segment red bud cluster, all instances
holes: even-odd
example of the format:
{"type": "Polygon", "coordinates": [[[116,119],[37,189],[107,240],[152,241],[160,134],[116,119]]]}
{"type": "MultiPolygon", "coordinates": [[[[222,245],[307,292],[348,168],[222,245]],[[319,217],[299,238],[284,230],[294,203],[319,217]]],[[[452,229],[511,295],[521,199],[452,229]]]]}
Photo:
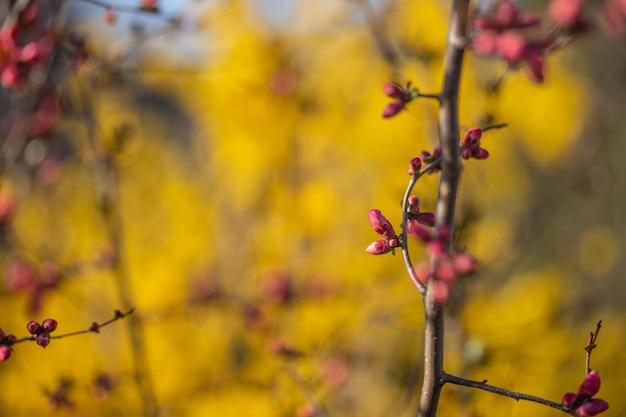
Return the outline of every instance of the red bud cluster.
{"type": "Polygon", "coordinates": [[[17,339],[13,334],[6,334],[0,327],[0,361],[5,361],[9,359],[12,353],[12,346],[16,343],[17,339]]]}
{"type": "Polygon", "coordinates": [[[383,240],[378,240],[371,243],[366,249],[366,253],[374,255],[378,255],[392,252],[394,248],[400,246],[398,237],[392,225],[379,210],[370,210],[368,213],[368,217],[371,225],[375,232],[385,239],[383,240]]]}
{"type": "Polygon", "coordinates": [[[608,403],[604,400],[592,397],[597,394],[600,388],[601,381],[597,371],[591,371],[586,376],[576,392],[577,393],[568,392],[563,395],[562,404],[575,411],[578,416],[583,417],[591,417],[602,412],[607,410],[609,407],[608,403]]]}
{"type": "Polygon", "coordinates": [[[32,321],[27,324],[27,328],[30,333],[35,336],[36,343],[44,348],[48,346],[50,342],[50,333],[54,331],[57,327],[57,321],[53,319],[45,319],[42,324],[37,323],[39,322],[32,321]]]}
{"type": "Polygon", "coordinates": [[[390,82],[383,85],[383,93],[395,100],[388,104],[383,111],[382,117],[388,118],[396,115],[405,108],[407,103],[408,103],[420,95],[416,89],[412,89],[409,82],[406,87],[403,87],[397,83],[393,82],[390,82]]]}
{"type": "Polygon", "coordinates": [[[464,138],[460,141],[461,153],[461,157],[464,159],[474,158],[479,159],[486,159],[489,155],[488,151],[480,147],[481,144],[480,141],[482,134],[482,129],[478,128],[472,128],[465,133],[464,138]]]}

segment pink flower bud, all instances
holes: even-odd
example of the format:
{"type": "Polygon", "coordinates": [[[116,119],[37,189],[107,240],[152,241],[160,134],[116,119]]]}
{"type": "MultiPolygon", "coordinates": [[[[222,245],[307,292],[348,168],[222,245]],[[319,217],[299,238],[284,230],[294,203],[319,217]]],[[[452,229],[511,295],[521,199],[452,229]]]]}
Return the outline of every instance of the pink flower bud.
{"type": "Polygon", "coordinates": [[[592,399],[587,401],[580,406],[576,409],[576,413],[581,417],[591,417],[596,415],[607,410],[609,406],[607,402],[601,399],[592,399]]]}
{"type": "Polygon", "coordinates": [[[495,6],[494,15],[494,20],[502,27],[508,27],[512,25],[517,21],[519,13],[519,8],[513,1],[509,0],[503,0],[495,6]]]}
{"type": "Polygon", "coordinates": [[[477,33],[472,39],[471,43],[471,47],[473,51],[477,56],[482,57],[488,57],[494,54],[496,50],[496,43],[498,36],[497,32],[493,30],[488,30],[481,32],[477,33]]]}
{"type": "Polygon", "coordinates": [[[568,406],[568,407],[572,405],[573,405],[577,398],[576,394],[572,392],[568,392],[564,394],[562,398],[562,404],[568,406]]]}
{"type": "Polygon", "coordinates": [[[419,204],[419,200],[417,196],[413,195],[411,195],[408,200],[408,209],[409,213],[411,213],[415,214],[419,213],[420,208],[419,204]]]}
{"type": "Polygon", "coordinates": [[[420,213],[415,216],[416,221],[421,224],[429,227],[433,227],[435,224],[435,217],[434,213],[430,212],[422,212],[424,213],[420,213]]]}
{"type": "Polygon", "coordinates": [[[397,83],[393,82],[383,84],[383,91],[386,95],[390,97],[401,101],[406,102],[410,100],[410,94],[401,86],[397,83]]]}
{"type": "Polygon", "coordinates": [[[578,18],[579,18],[582,10],[582,0],[551,0],[548,9],[548,14],[550,18],[555,24],[557,27],[566,28],[573,26],[578,18]]]}
{"type": "Polygon", "coordinates": [[[2,344],[10,346],[16,343],[17,342],[17,338],[16,336],[12,334],[9,334],[5,336],[2,341],[2,344]]]}
{"type": "Polygon", "coordinates": [[[453,262],[455,271],[460,275],[467,275],[475,272],[479,266],[479,262],[475,257],[470,254],[466,253],[458,253],[453,258],[453,262]]]}
{"type": "Polygon", "coordinates": [[[390,222],[385,218],[379,210],[369,210],[368,215],[369,221],[375,232],[377,233],[387,240],[397,237],[394,229],[390,222]]]}
{"type": "Polygon", "coordinates": [[[461,157],[466,160],[471,158],[472,154],[472,150],[466,147],[463,147],[461,150],[461,157]]]}
{"type": "Polygon", "coordinates": [[[595,395],[599,391],[601,383],[599,375],[596,370],[588,373],[581,384],[576,393],[576,397],[583,397],[590,398],[595,395]]]}
{"type": "Polygon", "coordinates": [[[477,159],[485,159],[489,157],[489,152],[486,150],[482,148],[476,148],[471,150],[472,157],[476,158],[477,159]]]}
{"type": "Polygon", "coordinates": [[[52,332],[56,329],[58,324],[56,320],[52,319],[45,319],[42,324],[42,328],[47,332],[52,332]]]}
{"type": "Polygon", "coordinates": [[[10,357],[12,352],[12,348],[10,346],[4,345],[0,345],[0,361],[5,361],[9,359],[10,357]]]}
{"type": "Polygon", "coordinates": [[[379,241],[372,242],[366,249],[366,253],[373,255],[379,255],[387,253],[392,251],[393,248],[387,240],[377,240],[379,241]]]}
{"type": "Polygon", "coordinates": [[[454,281],[457,275],[453,263],[446,259],[441,259],[438,264],[435,275],[437,279],[450,283],[450,282],[454,281]]]}
{"type": "Polygon", "coordinates": [[[34,334],[38,334],[42,332],[42,328],[41,328],[40,324],[34,321],[30,321],[27,325],[27,330],[28,328],[29,333],[34,334]]]}
{"type": "Polygon", "coordinates": [[[468,130],[465,134],[463,139],[461,142],[461,146],[466,147],[470,147],[479,144],[482,136],[482,129],[480,128],[473,128],[468,130]]]}
{"type": "Polygon", "coordinates": [[[446,282],[437,280],[432,284],[433,298],[436,304],[445,304],[449,297],[449,284],[446,282]]]}
{"type": "Polygon", "coordinates": [[[526,41],[521,33],[516,30],[509,30],[499,35],[496,42],[496,48],[499,55],[504,59],[512,63],[517,63],[523,56],[526,46],[526,41]]]}
{"type": "Polygon", "coordinates": [[[401,112],[405,107],[405,102],[397,100],[388,104],[383,111],[382,116],[385,118],[389,118],[394,116],[401,112]]]}
{"type": "Polygon", "coordinates": [[[416,222],[410,222],[407,227],[407,233],[414,235],[424,242],[430,242],[432,239],[431,233],[426,229],[422,227],[417,225],[416,222]]]}
{"type": "Polygon", "coordinates": [[[414,175],[419,174],[422,164],[422,162],[420,158],[414,158],[410,161],[409,165],[408,174],[410,175],[414,175]]]}
{"type": "Polygon", "coordinates": [[[416,265],[413,269],[415,273],[419,279],[422,283],[426,283],[433,275],[433,271],[431,267],[430,262],[426,261],[423,261],[416,265]]]}
{"type": "Polygon", "coordinates": [[[44,348],[45,348],[49,345],[50,341],[50,335],[46,332],[42,332],[38,334],[37,335],[35,339],[36,343],[44,348]]]}

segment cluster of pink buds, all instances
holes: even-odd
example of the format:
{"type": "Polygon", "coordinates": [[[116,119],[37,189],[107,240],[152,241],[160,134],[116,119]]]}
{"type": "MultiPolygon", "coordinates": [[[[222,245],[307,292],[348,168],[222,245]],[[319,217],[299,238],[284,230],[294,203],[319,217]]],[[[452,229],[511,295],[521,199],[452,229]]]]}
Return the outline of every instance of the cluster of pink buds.
{"type": "Polygon", "coordinates": [[[5,361],[9,359],[12,353],[12,346],[16,343],[17,339],[13,334],[7,334],[0,328],[0,361],[5,361]]]}
{"type": "Polygon", "coordinates": [[[42,324],[37,323],[39,322],[32,321],[28,323],[27,328],[30,333],[35,336],[35,342],[44,348],[48,346],[50,342],[50,333],[54,331],[57,327],[57,321],[53,319],[45,319],[42,324]]]}
{"type": "Polygon", "coordinates": [[[382,115],[385,118],[389,118],[398,114],[405,108],[408,103],[419,96],[419,93],[417,89],[411,87],[411,82],[407,83],[406,87],[403,87],[397,83],[393,82],[390,82],[383,85],[383,92],[388,96],[394,99],[394,101],[388,104],[384,109],[382,115]]]}
{"type": "Polygon", "coordinates": [[[486,159],[489,155],[488,151],[480,147],[480,140],[482,136],[482,129],[478,128],[472,128],[465,133],[464,138],[460,141],[461,155],[463,159],[475,158],[478,159],[486,159]]]}
{"type": "Polygon", "coordinates": [[[554,43],[553,39],[547,36],[531,36],[523,30],[540,25],[539,19],[531,14],[522,13],[516,3],[511,0],[503,0],[494,5],[490,14],[477,16],[474,23],[477,32],[472,39],[471,46],[475,54],[482,57],[497,56],[507,61],[511,66],[516,67],[525,62],[530,70],[529,77],[533,81],[541,83],[544,79],[544,51],[554,43]]]}
{"type": "Polygon", "coordinates": [[[562,396],[562,404],[566,406],[571,410],[575,410],[576,414],[581,417],[592,417],[610,408],[607,402],[598,398],[591,398],[599,391],[601,382],[597,371],[591,371],[586,376],[576,392],[577,393],[568,392],[562,396]]]}
{"type": "Polygon", "coordinates": [[[423,283],[434,280],[433,290],[435,303],[443,304],[448,300],[450,291],[450,285],[455,281],[457,277],[472,274],[478,269],[478,262],[476,258],[470,254],[466,253],[459,253],[447,254],[446,250],[450,237],[450,233],[448,227],[440,227],[436,236],[424,228],[414,224],[409,224],[408,233],[413,234],[426,243],[426,249],[428,254],[435,259],[435,263],[427,262],[423,262],[417,265],[414,269],[416,274],[423,283]]]}
{"type": "Polygon", "coordinates": [[[391,252],[396,248],[400,246],[400,241],[392,225],[379,210],[370,210],[368,213],[368,217],[371,225],[375,232],[384,238],[373,242],[366,248],[366,253],[374,255],[379,255],[391,252]]]}
{"type": "Polygon", "coordinates": [[[16,87],[22,82],[36,65],[46,60],[54,48],[55,40],[53,33],[46,27],[37,25],[40,13],[38,5],[33,2],[20,13],[16,22],[6,25],[0,29],[0,80],[4,88],[9,89],[16,87]]]}

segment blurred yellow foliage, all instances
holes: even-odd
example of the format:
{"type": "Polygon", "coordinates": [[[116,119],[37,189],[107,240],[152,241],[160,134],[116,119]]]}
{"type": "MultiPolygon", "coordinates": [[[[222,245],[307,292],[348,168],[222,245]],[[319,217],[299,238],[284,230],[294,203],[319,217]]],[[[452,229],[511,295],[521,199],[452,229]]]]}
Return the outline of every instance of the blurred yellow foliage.
{"type": "MultiPolygon", "coordinates": [[[[163,416],[294,416],[307,405],[323,405],[328,415],[413,416],[421,377],[422,304],[398,256],[372,257],[363,253],[366,245],[377,238],[367,223],[367,210],[378,207],[398,228],[408,160],[437,143],[434,105],[417,101],[397,118],[382,121],[380,114],[387,100],[379,89],[393,71],[377,52],[368,27],[349,20],[358,3],[335,6],[304,2],[297,19],[311,23],[282,33],[263,27],[241,1],[231,1],[208,8],[198,19],[206,29],[207,57],[196,71],[183,74],[139,72],[137,83],[144,89],[165,94],[189,116],[190,128],[168,117],[167,111],[142,111],[131,90],[118,86],[92,89],[100,145],[112,152],[117,126],[131,125],[129,143],[113,156],[118,190],[113,209],[121,216],[120,269],[93,265],[111,246],[108,220],[98,202],[99,174],[90,158],[64,166],[62,180],[53,186],[25,188],[12,226],[21,249],[72,270],[58,288],[45,294],[39,317],[27,315],[27,296],[2,293],[0,323],[5,331],[24,335],[23,322],[51,317],[58,319],[61,334],[110,318],[114,309],[136,308],[135,314],[94,334],[53,341],[45,351],[33,344],[17,345],[12,359],[2,364],[2,415],[29,416],[46,409],[44,393],[53,391],[61,377],[75,381],[68,394],[75,404],[69,415],[141,416],[142,401],[134,375],[133,345],[126,322],[141,319],[149,374],[163,416]],[[95,401],[90,385],[100,371],[112,375],[115,383],[107,399],[95,401]],[[336,385],[323,369],[329,358],[346,362],[347,376],[336,385]],[[133,306],[120,305],[119,274],[128,276],[133,306]]],[[[461,124],[469,128],[483,122],[488,106],[496,122],[508,122],[510,128],[486,133],[483,140],[492,158],[466,163],[459,207],[474,207],[480,214],[462,240],[485,264],[502,268],[519,253],[514,230],[533,187],[521,152],[542,167],[566,158],[584,119],[585,84],[556,59],[550,60],[550,83],[536,88],[518,73],[507,77],[497,100],[487,95],[479,82],[483,74],[470,59],[462,89],[461,124]]],[[[500,288],[483,288],[469,280],[467,299],[452,312],[449,362],[472,377],[556,400],[579,383],[586,327],[571,329],[558,317],[567,298],[567,278],[558,266],[512,273],[500,288]],[[484,347],[485,355],[469,365],[461,352],[468,339],[484,347]]],[[[439,1],[398,1],[383,18],[396,42],[434,56],[430,62],[405,57],[395,72],[408,76],[423,91],[434,91],[442,79],[439,57],[445,42],[447,11],[439,1]]],[[[460,388],[446,387],[440,415],[496,416],[549,415],[555,411],[460,388]]],[[[604,231],[590,231],[580,243],[582,267],[596,270],[597,250],[611,263],[619,250],[604,231]]],[[[416,187],[424,211],[434,211],[437,176],[428,176],[416,187]]],[[[599,355],[596,364],[611,373],[608,356],[599,355]]],[[[416,259],[423,255],[417,242],[412,241],[416,259]]],[[[602,392],[616,395],[608,383],[602,392]]],[[[76,139],[87,150],[86,138],[76,139]]]]}

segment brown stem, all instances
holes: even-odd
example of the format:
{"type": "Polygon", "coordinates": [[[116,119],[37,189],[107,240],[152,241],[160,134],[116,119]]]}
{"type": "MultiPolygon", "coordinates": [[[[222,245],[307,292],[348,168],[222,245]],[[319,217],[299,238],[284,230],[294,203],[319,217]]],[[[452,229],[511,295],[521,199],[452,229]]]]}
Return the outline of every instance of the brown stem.
{"type": "MultiPolygon", "coordinates": [[[[439,114],[439,133],[442,150],[441,175],[436,213],[436,223],[435,236],[442,227],[447,227],[452,233],[454,221],[454,212],[458,185],[461,169],[459,157],[459,138],[458,105],[459,86],[465,48],[467,44],[466,37],[468,27],[470,0],[453,0],[452,4],[450,25],[444,59],[444,77],[439,114]]],[[[424,300],[425,316],[424,376],[418,413],[418,417],[435,417],[442,386],[444,342],[443,336],[444,324],[444,315],[443,306],[435,302],[433,287],[434,280],[430,280],[424,300]]]]}
{"type": "Polygon", "coordinates": [[[409,205],[408,201],[412,191],[419,178],[428,172],[436,168],[438,168],[442,158],[438,158],[420,172],[412,177],[406,189],[402,202],[402,222],[403,236],[401,248],[405,265],[410,278],[419,291],[423,295],[426,291],[426,287],[415,272],[410,256],[408,248],[408,221],[409,205]]]}

